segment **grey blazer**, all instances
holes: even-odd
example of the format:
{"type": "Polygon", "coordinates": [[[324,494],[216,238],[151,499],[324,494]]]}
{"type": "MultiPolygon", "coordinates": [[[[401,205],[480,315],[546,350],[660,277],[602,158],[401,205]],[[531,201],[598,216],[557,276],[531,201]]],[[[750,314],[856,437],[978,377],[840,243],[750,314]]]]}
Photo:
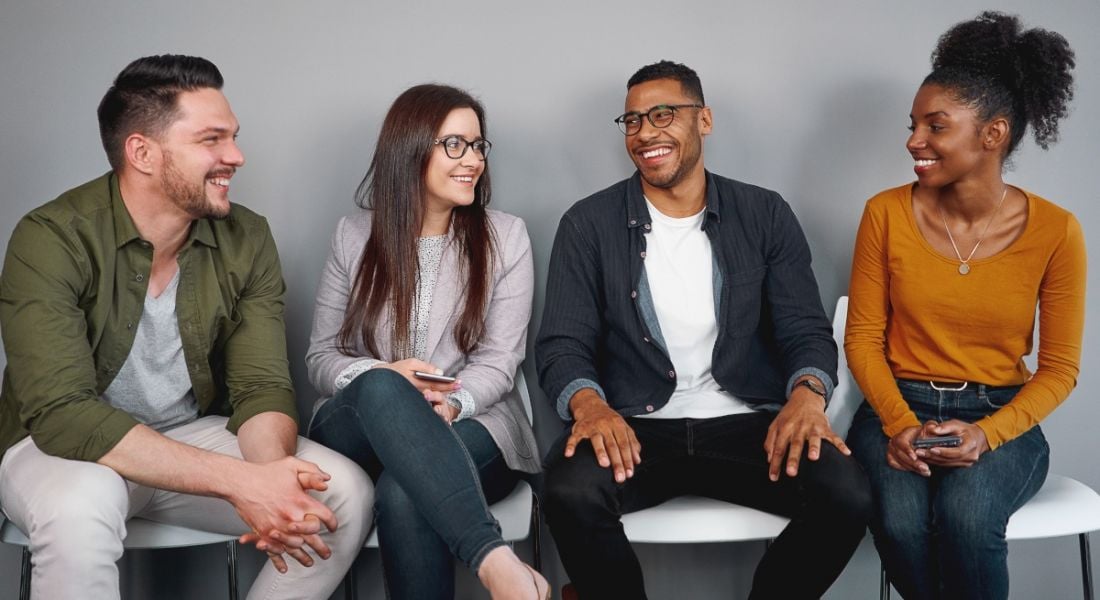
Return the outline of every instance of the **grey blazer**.
{"type": "MultiPolygon", "coordinates": [[[[525,355],[527,325],[530,319],[533,291],[533,266],[530,241],[524,223],[520,218],[490,209],[487,216],[495,232],[497,254],[494,261],[492,292],[483,335],[474,351],[466,355],[457,346],[452,332],[459,314],[465,286],[459,277],[458,251],[449,234],[433,296],[429,320],[426,360],[449,374],[457,375],[477,403],[473,418],[485,427],[500,449],[507,465],[514,470],[533,473],[540,469],[539,455],[533,433],[519,394],[515,388],[514,375],[525,355]]],[[[339,220],[318,287],[310,344],[306,359],[310,381],[321,397],[315,404],[314,411],[335,394],[335,380],[344,369],[365,357],[389,362],[403,358],[390,356],[388,339],[379,340],[381,356],[371,356],[360,342],[356,345],[354,357],[341,353],[337,343],[337,335],[343,321],[349,296],[371,229],[372,211],[366,210],[339,220]]],[[[388,317],[381,331],[392,331],[392,317],[388,317]]]]}

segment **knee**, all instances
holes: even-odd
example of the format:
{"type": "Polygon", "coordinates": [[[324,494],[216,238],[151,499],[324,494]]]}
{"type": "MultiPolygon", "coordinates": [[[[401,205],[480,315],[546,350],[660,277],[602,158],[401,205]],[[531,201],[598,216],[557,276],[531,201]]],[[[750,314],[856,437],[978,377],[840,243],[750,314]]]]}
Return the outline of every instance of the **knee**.
{"type": "Polygon", "coordinates": [[[936,511],[935,518],[936,529],[943,548],[953,548],[963,555],[982,556],[1005,545],[1006,520],[985,510],[973,508],[969,510],[936,511]]]}
{"type": "Polygon", "coordinates": [[[874,508],[874,504],[870,487],[865,473],[851,457],[845,456],[830,446],[823,444],[822,451],[817,471],[812,477],[813,484],[817,489],[814,500],[827,514],[828,518],[838,523],[863,530],[870,521],[874,508]]]}
{"type": "Polygon", "coordinates": [[[547,470],[543,495],[547,517],[549,521],[562,520],[588,522],[592,524],[610,518],[616,519],[620,516],[617,488],[610,470],[599,466],[591,452],[582,453],[578,447],[578,452],[571,458],[563,458],[547,470]]]}
{"type": "Polygon", "coordinates": [[[341,394],[346,399],[353,397],[357,403],[369,402],[373,399],[383,399],[388,401],[394,394],[411,389],[415,390],[404,376],[397,372],[387,368],[375,368],[365,372],[357,377],[347,386],[347,390],[354,394],[341,394]]]}
{"type": "Polygon", "coordinates": [[[873,529],[877,536],[892,544],[898,544],[908,547],[918,547],[927,544],[932,535],[931,524],[928,518],[920,518],[910,511],[892,511],[888,509],[881,510],[873,529]]]}
{"type": "Polygon", "coordinates": [[[124,480],[110,468],[89,464],[97,469],[83,469],[73,474],[45,500],[39,501],[28,516],[27,528],[32,552],[40,553],[44,550],[57,557],[71,556],[76,560],[87,560],[89,551],[107,556],[112,562],[121,557],[129,500],[128,488],[124,480]]]}

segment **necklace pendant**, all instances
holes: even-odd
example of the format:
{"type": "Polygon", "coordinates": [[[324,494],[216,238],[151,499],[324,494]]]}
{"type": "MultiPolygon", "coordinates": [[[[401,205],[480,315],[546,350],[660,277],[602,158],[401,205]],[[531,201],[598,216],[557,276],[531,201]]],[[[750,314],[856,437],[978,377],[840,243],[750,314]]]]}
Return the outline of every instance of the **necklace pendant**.
{"type": "Polygon", "coordinates": [[[969,265],[965,263],[961,263],[958,267],[958,271],[960,275],[967,275],[970,271],[969,265]]]}

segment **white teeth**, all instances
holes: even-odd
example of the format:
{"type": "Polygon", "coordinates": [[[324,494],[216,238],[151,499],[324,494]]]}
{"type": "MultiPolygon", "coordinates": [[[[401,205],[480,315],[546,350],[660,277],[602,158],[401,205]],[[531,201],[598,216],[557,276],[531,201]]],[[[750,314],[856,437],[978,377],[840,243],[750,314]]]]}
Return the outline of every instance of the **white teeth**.
{"type": "Polygon", "coordinates": [[[921,167],[925,167],[933,165],[937,161],[933,159],[915,159],[916,166],[921,167]]]}
{"type": "Polygon", "coordinates": [[[642,153],[643,158],[652,158],[666,155],[671,153],[671,149],[666,147],[662,147],[652,150],[646,151],[642,153]]]}
{"type": "Polygon", "coordinates": [[[468,183],[473,183],[473,176],[452,176],[452,180],[453,179],[459,182],[468,183]]]}
{"type": "Polygon", "coordinates": [[[226,178],[214,178],[210,180],[213,184],[224,187],[228,187],[230,179],[226,178]]]}

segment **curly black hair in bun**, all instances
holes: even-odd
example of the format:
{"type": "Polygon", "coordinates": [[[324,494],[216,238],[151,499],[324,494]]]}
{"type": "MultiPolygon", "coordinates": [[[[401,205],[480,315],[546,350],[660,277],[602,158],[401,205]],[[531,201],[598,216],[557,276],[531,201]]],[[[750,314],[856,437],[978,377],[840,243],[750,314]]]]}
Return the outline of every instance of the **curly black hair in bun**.
{"type": "Polygon", "coordinates": [[[958,23],[941,36],[932,55],[933,69],[921,85],[936,84],[946,89],[958,100],[975,108],[982,122],[1001,115],[1007,118],[1011,127],[1010,142],[1004,157],[1011,155],[1023,137],[1027,126],[1031,125],[1036,143],[1045,150],[1057,140],[1059,120],[1067,116],[1073,95],[1073,70],[1076,56],[1065,38],[1056,32],[1035,28],[1024,31],[1017,16],[987,10],[974,19],[958,23]]]}

